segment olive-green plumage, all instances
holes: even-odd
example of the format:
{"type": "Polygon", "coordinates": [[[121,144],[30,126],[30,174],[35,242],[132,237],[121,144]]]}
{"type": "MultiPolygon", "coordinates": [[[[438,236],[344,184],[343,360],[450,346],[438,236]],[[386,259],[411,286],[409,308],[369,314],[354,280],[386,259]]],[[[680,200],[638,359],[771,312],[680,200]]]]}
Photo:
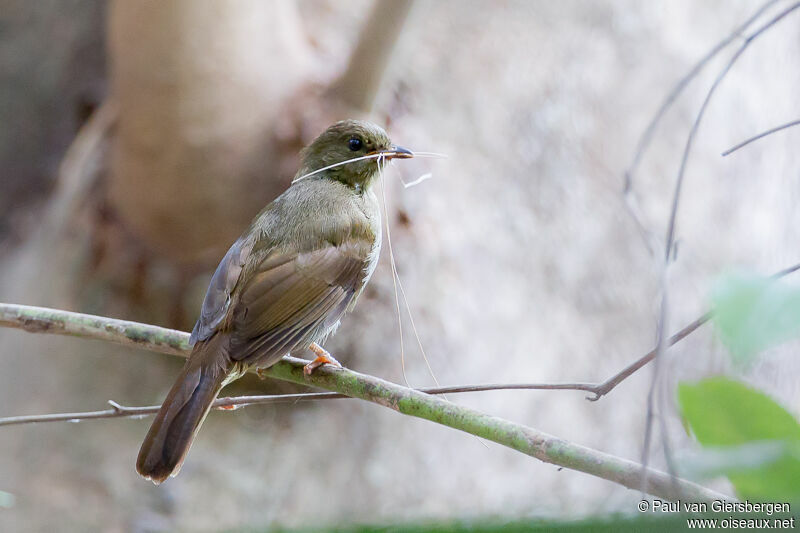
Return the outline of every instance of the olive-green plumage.
{"type": "Polygon", "coordinates": [[[267,368],[289,353],[300,354],[314,342],[320,342],[334,331],[345,312],[352,308],[376,266],[381,244],[381,227],[379,207],[371,186],[380,169],[375,158],[348,163],[301,178],[324,167],[369,154],[385,153],[386,158],[412,156],[410,152],[392,144],[382,128],[366,122],[348,120],[334,124],[302,151],[302,165],[292,185],[256,217],[248,229],[230,248],[213,275],[190,341],[194,343],[191,355],[159,411],[141,447],[136,466],[140,475],[158,484],[177,474],[193,439],[221,388],[253,367],[267,368]]]}

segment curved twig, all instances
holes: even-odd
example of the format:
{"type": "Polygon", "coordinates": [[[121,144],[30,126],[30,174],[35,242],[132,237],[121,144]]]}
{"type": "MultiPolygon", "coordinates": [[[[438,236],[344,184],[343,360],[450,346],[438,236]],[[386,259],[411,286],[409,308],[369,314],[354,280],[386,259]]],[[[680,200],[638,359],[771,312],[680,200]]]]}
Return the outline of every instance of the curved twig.
{"type": "MultiPolygon", "coordinates": [[[[654,417],[654,398],[659,372],[659,361],[663,358],[663,354],[667,347],[665,340],[668,310],[667,275],[667,268],[674,250],[675,230],[678,210],[684,178],[689,156],[698,130],[710,101],[719,86],[738,59],[747,49],[753,41],[781,20],[800,7],[800,1],[785,9],[747,36],[714,80],[697,114],[687,137],[675,185],[667,228],[664,246],[664,255],[660,278],[661,300],[657,330],[657,346],[655,352],[655,367],[647,400],[647,408],[644,443],[642,455],[643,481],[644,486],[645,471],[648,463],[649,449],[652,433],[652,424],[654,417]]],[[[667,456],[667,463],[671,464],[671,458],[667,456]]],[[[669,445],[665,439],[665,449],[669,445]]]]}
{"type": "Polygon", "coordinates": [[[363,112],[371,111],[392,52],[399,38],[407,16],[413,5],[413,0],[381,0],[376,2],[363,26],[357,43],[349,59],[347,68],[337,80],[332,84],[331,91],[353,109],[363,112]]]}
{"type": "Polygon", "coordinates": [[[721,154],[723,157],[728,155],[751,143],[769,135],[794,126],[800,125],[800,119],[775,127],[739,143],[721,154]]]}
{"type": "Polygon", "coordinates": [[[665,261],[668,261],[673,249],[675,224],[682,186],[689,155],[698,129],[711,98],[720,84],[725,78],[732,67],[753,41],[785,17],[800,7],[800,2],[791,5],[757,29],[747,37],[715,79],[704,100],[693,123],[684,148],[675,188],[667,231],[665,247],[665,261]]]}
{"type": "Polygon", "coordinates": [[[649,250],[655,252],[654,245],[656,238],[646,227],[642,219],[632,191],[634,176],[645,152],[650,145],[658,125],[668,110],[691,81],[701,72],[708,62],[735,40],[740,38],[743,32],[748,28],[767,10],[780,0],[769,0],[757,9],[755,13],[726,37],[718,43],[703,57],[679,80],[667,95],[639,138],[636,147],[632,161],[625,171],[623,192],[626,208],[636,224],[649,250]]]}
{"type": "Polygon", "coordinates": [[[656,128],[665,114],[688,84],[694,79],[705,66],[712,59],[732,42],[740,37],[742,33],[758,19],[762,14],[780,0],[768,0],[755,13],[725,38],[717,44],[691,68],[689,72],[681,78],[668,94],[638,140],[637,145],[632,162],[624,173],[624,190],[628,191],[632,186],[633,177],[645,152],[652,141],[656,128]]]}

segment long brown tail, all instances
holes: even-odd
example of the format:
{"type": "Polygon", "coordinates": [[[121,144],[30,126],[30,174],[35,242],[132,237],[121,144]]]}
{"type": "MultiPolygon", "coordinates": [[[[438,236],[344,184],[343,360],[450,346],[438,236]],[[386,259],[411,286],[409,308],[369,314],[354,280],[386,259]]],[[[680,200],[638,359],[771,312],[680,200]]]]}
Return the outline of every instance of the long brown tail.
{"type": "Polygon", "coordinates": [[[154,420],[143,442],[137,459],[136,468],[140,475],[156,484],[160,484],[169,477],[177,475],[195,436],[221,389],[229,372],[227,366],[228,356],[220,351],[221,343],[218,335],[204,343],[196,345],[190,358],[168,394],[154,420]]]}

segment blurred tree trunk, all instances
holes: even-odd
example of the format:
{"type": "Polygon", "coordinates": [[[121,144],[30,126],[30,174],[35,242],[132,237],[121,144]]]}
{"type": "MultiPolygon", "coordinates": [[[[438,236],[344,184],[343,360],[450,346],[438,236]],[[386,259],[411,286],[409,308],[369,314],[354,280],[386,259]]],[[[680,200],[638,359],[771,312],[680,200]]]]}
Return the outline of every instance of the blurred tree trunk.
{"type": "Polygon", "coordinates": [[[211,264],[219,258],[261,207],[285,188],[287,176],[275,176],[269,163],[277,158],[273,143],[267,142],[282,107],[307,83],[312,67],[309,47],[302,33],[294,3],[253,0],[179,0],[168,2],[112,2],[110,17],[110,57],[112,94],[120,113],[108,184],[109,202],[121,221],[147,249],[179,264],[211,264]]]}
{"type": "Polygon", "coordinates": [[[119,118],[108,180],[109,204],[123,225],[148,250],[182,267],[207,267],[215,263],[258,210],[285,188],[296,164],[296,151],[331,121],[353,114],[364,115],[370,110],[389,57],[411,4],[410,0],[377,2],[346,70],[325,98],[321,86],[329,83],[316,76],[309,46],[302,31],[295,3],[252,0],[177,0],[170,2],[112,2],[110,18],[110,56],[112,96],[118,106],[119,118]]]}

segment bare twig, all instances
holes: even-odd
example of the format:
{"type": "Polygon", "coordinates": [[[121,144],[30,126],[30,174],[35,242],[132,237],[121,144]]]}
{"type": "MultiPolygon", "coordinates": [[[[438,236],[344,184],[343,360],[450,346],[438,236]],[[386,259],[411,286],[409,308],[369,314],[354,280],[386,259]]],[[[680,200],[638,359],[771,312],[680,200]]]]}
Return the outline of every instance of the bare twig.
{"type": "Polygon", "coordinates": [[[353,109],[363,112],[371,111],[392,52],[396,45],[408,14],[413,4],[413,0],[381,0],[375,3],[370,14],[362,27],[358,42],[350,57],[346,71],[332,84],[331,91],[353,109]]]}
{"type": "MultiPolygon", "coordinates": [[[[596,396],[592,398],[586,398],[592,401],[598,400],[614,388],[641,368],[653,360],[656,356],[657,348],[655,348],[646,354],[626,367],[621,371],[597,386],[595,390],[591,390],[596,396]]],[[[672,336],[668,341],[669,346],[676,344],[692,333],[710,320],[712,316],[711,312],[707,312],[672,336]]]]}
{"type": "MultiPolygon", "coordinates": [[[[161,406],[125,406],[110,400],[108,402],[113,408],[104,410],[67,413],[59,413],[39,415],[27,415],[7,417],[0,417],[0,426],[4,426],[54,422],[76,422],[85,420],[115,418],[139,418],[156,413],[161,406]]],[[[213,408],[224,410],[233,410],[252,405],[280,404],[337,399],[350,399],[351,397],[341,393],[330,392],[240,396],[219,398],[212,404],[213,408]]],[[[442,395],[454,393],[528,389],[537,385],[517,384],[490,384],[480,385],[441,387],[414,389],[426,394],[435,395],[442,395]]]]}
{"type": "Polygon", "coordinates": [[[750,26],[768,9],[780,0],[769,0],[762,5],[751,17],[715,46],[691,68],[689,72],[672,88],[649,123],[638,141],[632,162],[624,173],[624,189],[627,191],[631,189],[634,177],[643,156],[652,141],[655,130],[663,117],[681,93],[706,65],[712,59],[732,42],[740,38],[741,34],[750,26]]]}
{"type": "MultiPolygon", "coordinates": [[[[492,441],[548,463],[590,474],[630,488],[637,488],[641,466],[637,463],[569,442],[532,428],[451,403],[431,395],[343,368],[323,366],[310,376],[304,373],[305,360],[287,357],[263,372],[267,376],[304,385],[317,387],[381,405],[407,415],[425,419],[492,441]]],[[[59,311],[17,306],[16,313],[36,317],[28,330],[67,333],[110,340],[124,344],[134,344],[144,349],[181,355],[186,353],[188,334],[157,327],[59,311]],[[38,325],[38,319],[46,319],[51,328],[42,328],[38,325]]],[[[680,494],[694,501],[714,501],[727,497],[688,481],[680,479],[674,482],[663,472],[648,470],[647,492],[658,498],[675,499],[680,494]],[[673,483],[678,483],[679,493],[673,488],[673,483]]],[[[92,413],[94,418],[121,416],[137,416],[145,414],[141,409],[112,403],[110,410],[92,413]]],[[[9,324],[7,309],[0,308],[3,324],[9,324]]],[[[237,401],[252,403],[253,397],[237,401]]],[[[58,416],[75,418],[74,413],[58,416]]]]}
{"type": "Polygon", "coordinates": [[[675,223],[680,199],[680,193],[689,156],[698,129],[711,98],[732,67],[753,41],[785,17],[800,7],[800,3],[794,3],[764,24],[747,37],[715,79],[704,100],[693,123],[684,148],[675,188],[665,244],[665,261],[668,261],[674,240],[675,223]]]}
{"type": "Polygon", "coordinates": [[[739,143],[731,148],[723,152],[721,156],[726,156],[753,142],[769,135],[794,126],[800,125],[800,119],[775,127],[739,143]]]}
{"type": "MultiPolygon", "coordinates": [[[[657,327],[657,345],[654,351],[654,367],[647,397],[646,406],[645,432],[641,458],[642,466],[640,491],[644,493],[647,484],[649,453],[653,430],[654,408],[656,390],[659,384],[658,380],[660,375],[660,364],[663,359],[665,350],[664,336],[666,329],[666,324],[668,313],[667,269],[669,257],[667,257],[661,271],[661,278],[660,283],[661,289],[659,315],[657,327]]],[[[667,456],[667,465],[671,465],[671,458],[667,456]]],[[[674,478],[674,470],[669,472],[674,478]]],[[[668,434],[663,433],[664,440],[668,434]]]]}
{"type": "Polygon", "coordinates": [[[691,68],[689,72],[681,78],[668,94],[638,140],[632,161],[624,173],[624,195],[628,211],[638,228],[647,247],[652,253],[657,239],[654,234],[647,229],[642,219],[633,191],[633,181],[637,170],[644,154],[651,143],[656,129],[665,114],[690,82],[700,73],[710,60],[735,40],[739,39],[742,33],[749,27],[768,9],[780,0],[769,0],[762,5],[751,17],[715,46],[691,68]]]}
{"type": "MultiPolygon", "coordinates": [[[[160,405],[146,406],[125,406],[109,399],[110,409],[95,411],[38,415],[29,415],[0,418],[0,426],[4,426],[53,422],[77,422],[85,420],[116,418],[139,418],[154,414],[160,409],[160,405]]],[[[337,393],[304,393],[300,394],[261,395],[218,398],[211,406],[223,410],[233,410],[251,405],[264,404],[295,403],[302,401],[325,399],[350,398],[346,395],[337,393]]]]}
{"type": "Polygon", "coordinates": [[[69,226],[68,221],[75,215],[81,202],[85,200],[90,189],[95,185],[103,167],[108,150],[111,135],[117,119],[117,108],[113,101],[107,99],[92,114],[86,123],[81,127],[64,156],[59,168],[56,188],[52,196],[51,205],[47,212],[47,217],[42,226],[53,239],[60,237],[64,228],[69,226]]]}
{"type": "Polygon", "coordinates": [[[655,357],[656,362],[650,390],[647,401],[647,409],[645,435],[642,456],[642,485],[646,487],[646,475],[652,430],[655,391],[658,381],[660,361],[666,348],[665,343],[665,335],[667,327],[668,307],[668,297],[667,270],[673,251],[674,239],[677,215],[686,168],[691,150],[696,135],[710,101],[719,86],[738,59],[755,39],[799,7],[800,3],[795,3],[772,18],[750,34],[739,47],[715,79],[707,93],[689,132],[682,156],[674,191],[665,241],[663,264],[661,275],[661,301],[657,335],[658,340],[655,357]]]}

